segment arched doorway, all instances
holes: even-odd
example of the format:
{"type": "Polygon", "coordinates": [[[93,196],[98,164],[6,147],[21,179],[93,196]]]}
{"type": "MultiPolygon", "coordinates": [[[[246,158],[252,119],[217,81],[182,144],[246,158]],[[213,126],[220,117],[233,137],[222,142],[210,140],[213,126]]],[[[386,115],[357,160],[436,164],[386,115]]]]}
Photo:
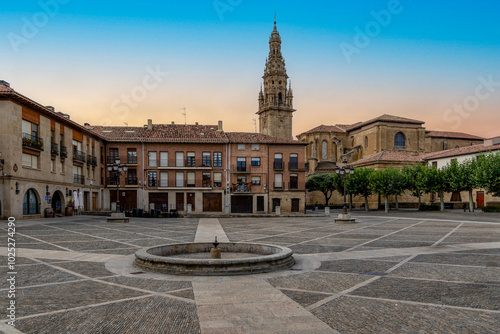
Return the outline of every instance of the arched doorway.
{"type": "Polygon", "coordinates": [[[62,212],[63,206],[64,205],[63,200],[63,196],[61,192],[59,191],[55,191],[52,197],[52,203],[51,205],[54,212],[54,213],[59,214],[63,213],[62,212]]]}
{"type": "Polygon", "coordinates": [[[35,189],[29,188],[26,192],[23,199],[23,215],[28,215],[39,214],[40,212],[40,205],[39,198],[37,193],[35,189]]]}

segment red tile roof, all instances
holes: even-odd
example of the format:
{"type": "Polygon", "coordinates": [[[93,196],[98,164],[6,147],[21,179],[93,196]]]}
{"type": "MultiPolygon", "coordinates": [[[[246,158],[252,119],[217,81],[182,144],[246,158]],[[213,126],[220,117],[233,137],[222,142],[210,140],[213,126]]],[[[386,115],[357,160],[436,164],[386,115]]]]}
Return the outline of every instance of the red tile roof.
{"type": "Polygon", "coordinates": [[[321,125],[302,133],[297,136],[300,136],[304,134],[307,134],[319,132],[337,132],[344,133],[346,132],[345,127],[349,127],[348,126],[344,126],[342,127],[338,125],[321,125]]]}
{"type": "Polygon", "coordinates": [[[425,123],[426,122],[421,121],[393,115],[383,114],[385,115],[382,115],[364,122],[356,123],[347,129],[349,131],[354,130],[373,123],[378,122],[400,123],[411,124],[416,124],[421,125],[425,123]]]}
{"type": "Polygon", "coordinates": [[[224,131],[219,131],[217,125],[193,125],[171,124],[152,124],[152,130],[148,130],[147,127],[134,127],[112,126],[90,126],[88,129],[109,141],[128,141],[171,142],[193,142],[216,143],[225,143],[229,141],[224,131]]]}
{"type": "Polygon", "coordinates": [[[14,91],[11,87],[7,86],[4,84],[0,84],[0,92],[12,92],[14,91]]]}
{"type": "Polygon", "coordinates": [[[364,164],[372,162],[384,161],[385,162],[417,162],[421,161],[420,157],[410,154],[405,151],[397,150],[384,150],[384,151],[368,156],[362,159],[356,161],[351,164],[356,165],[364,164]]]}
{"type": "Polygon", "coordinates": [[[436,152],[427,153],[420,156],[420,159],[427,161],[437,159],[457,156],[466,155],[484,152],[493,151],[500,151],[500,144],[486,146],[483,144],[478,144],[480,145],[475,145],[457,148],[436,152]]]}
{"type": "Polygon", "coordinates": [[[258,133],[234,132],[227,132],[226,134],[228,138],[230,143],[245,143],[252,144],[250,143],[271,144],[285,144],[304,145],[308,144],[300,141],[291,140],[280,138],[258,133]]]}
{"type": "Polygon", "coordinates": [[[484,138],[478,136],[465,133],[456,132],[438,131],[426,131],[426,135],[430,137],[441,138],[465,139],[476,140],[484,140],[484,138]]]}

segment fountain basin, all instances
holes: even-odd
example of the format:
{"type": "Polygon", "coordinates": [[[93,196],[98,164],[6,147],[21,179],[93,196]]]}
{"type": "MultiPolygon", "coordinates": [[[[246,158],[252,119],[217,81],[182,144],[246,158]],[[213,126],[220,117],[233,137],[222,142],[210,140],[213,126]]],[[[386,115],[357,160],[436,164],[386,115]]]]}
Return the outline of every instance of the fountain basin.
{"type": "Polygon", "coordinates": [[[217,246],[222,252],[222,259],[210,259],[210,250],[214,247],[212,243],[189,243],[164,245],[141,249],[136,252],[134,265],[144,270],[179,275],[240,275],[261,273],[287,269],[294,265],[293,253],[291,249],[275,245],[255,243],[222,243],[217,246]]]}

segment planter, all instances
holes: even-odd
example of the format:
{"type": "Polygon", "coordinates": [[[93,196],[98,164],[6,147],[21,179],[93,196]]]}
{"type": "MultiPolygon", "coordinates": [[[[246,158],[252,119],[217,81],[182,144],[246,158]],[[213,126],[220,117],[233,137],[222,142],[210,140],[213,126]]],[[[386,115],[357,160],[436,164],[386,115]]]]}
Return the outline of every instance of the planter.
{"type": "Polygon", "coordinates": [[[54,213],[53,208],[46,208],[45,211],[45,217],[48,218],[52,218],[54,217],[54,213]]]}
{"type": "Polygon", "coordinates": [[[68,216],[72,216],[73,214],[73,207],[66,207],[65,210],[65,215],[68,216]]]}

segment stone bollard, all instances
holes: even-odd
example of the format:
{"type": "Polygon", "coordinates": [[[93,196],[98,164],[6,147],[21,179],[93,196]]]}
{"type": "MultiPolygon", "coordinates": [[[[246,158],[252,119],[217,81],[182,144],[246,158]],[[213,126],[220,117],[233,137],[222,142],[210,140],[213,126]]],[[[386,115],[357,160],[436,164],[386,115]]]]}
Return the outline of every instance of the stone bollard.
{"type": "Polygon", "coordinates": [[[277,216],[281,215],[281,211],[280,213],[281,209],[280,211],[280,206],[276,206],[275,209],[275,213],[277,216]]]}
{"type": "Polygon", "coordinates": [[[192,213],[192,204],[187,204],[187,213],[190,214],[192,213]]]}
{"type": "Polygon", "coordinates": [[[325,210],[325,215],[330,216],[330,206],[329,208],[328,206],[324,208],[325,210]]]}

